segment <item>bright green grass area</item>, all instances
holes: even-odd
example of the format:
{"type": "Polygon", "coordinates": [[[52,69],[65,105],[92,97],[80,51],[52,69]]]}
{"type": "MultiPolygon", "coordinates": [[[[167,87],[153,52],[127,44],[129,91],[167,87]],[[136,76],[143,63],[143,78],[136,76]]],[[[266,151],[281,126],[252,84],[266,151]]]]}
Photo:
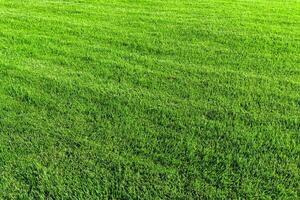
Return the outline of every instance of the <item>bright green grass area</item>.
{"type": "Polygon", "coordinates": [[[213,0],[163,0],[0,0],[0,198],[27,199],[39,198],[90,199],[142,199],[255,198],[299,198],[300,187],[300,1],[273,1],[261,0],[247,1],[213,0]]]}

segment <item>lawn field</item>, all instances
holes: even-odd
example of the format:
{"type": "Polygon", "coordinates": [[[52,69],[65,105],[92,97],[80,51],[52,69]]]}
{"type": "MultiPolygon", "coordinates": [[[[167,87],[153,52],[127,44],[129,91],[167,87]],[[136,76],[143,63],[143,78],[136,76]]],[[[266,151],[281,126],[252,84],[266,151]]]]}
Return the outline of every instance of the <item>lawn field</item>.
{"type": "Polygon", "coordinates": [[[242,0],[30,0],[0,0],[0,199],[237,199],[300,199],[300,0],[242,0]]]}

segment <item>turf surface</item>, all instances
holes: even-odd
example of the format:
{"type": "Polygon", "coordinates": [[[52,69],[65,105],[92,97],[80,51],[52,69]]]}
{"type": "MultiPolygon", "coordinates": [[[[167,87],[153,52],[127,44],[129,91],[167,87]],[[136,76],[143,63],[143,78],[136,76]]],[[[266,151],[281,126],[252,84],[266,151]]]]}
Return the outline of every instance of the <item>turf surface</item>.
{"type": "Polygon", "coordinates": [[[210,0],[199,1],[151,0],[0,0],[0,198],[27,199],[41,198],[72,199],[133,199],[262,198],[299,198],[300,188],[300,26],[300,4],[299,0],[277,1],[258,0],[250,1],[210,0]]]}

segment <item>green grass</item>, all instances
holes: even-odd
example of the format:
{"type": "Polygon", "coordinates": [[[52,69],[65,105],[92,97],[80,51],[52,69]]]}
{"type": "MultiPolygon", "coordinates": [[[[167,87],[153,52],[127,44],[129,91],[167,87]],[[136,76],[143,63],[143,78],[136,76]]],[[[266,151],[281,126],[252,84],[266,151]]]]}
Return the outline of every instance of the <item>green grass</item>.
{"type": "Polygon", "coordinates": [[[265,198],[298,199],[300,194],[300,4],[297,0],[279,1],[256,0],[252,1],[208,0],[111,0],[0,0],[0,197],[4,199],[34,199],[38,198],[75,199],[182,199],[265,198]]]}

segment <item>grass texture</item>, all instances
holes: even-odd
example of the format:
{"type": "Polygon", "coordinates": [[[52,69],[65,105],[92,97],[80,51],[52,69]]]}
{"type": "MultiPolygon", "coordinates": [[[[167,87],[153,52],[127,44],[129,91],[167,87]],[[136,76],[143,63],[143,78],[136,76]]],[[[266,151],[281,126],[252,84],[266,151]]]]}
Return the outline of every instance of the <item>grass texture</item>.
{"type": "Polygon", "coordinates": [[[4,199],[223,199],[228,198],[299,199],[300,188],[300,4],[299,0],[275,1],[262,0],[244,1],[216,0],[110,0],[0,0],[0,197],[4,199]]]}

